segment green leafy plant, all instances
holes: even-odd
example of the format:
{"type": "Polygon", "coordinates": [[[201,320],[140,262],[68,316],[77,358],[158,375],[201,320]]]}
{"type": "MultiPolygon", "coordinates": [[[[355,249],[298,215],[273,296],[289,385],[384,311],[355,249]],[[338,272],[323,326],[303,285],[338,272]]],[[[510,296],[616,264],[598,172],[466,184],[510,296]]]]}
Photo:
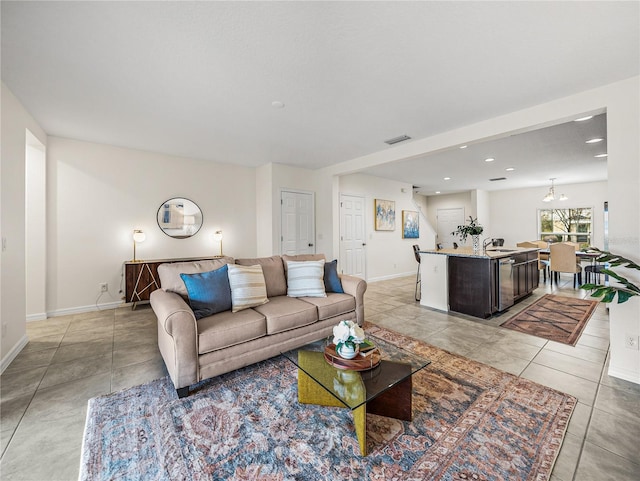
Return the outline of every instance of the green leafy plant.
{"type": "MultiPolygon", "coordinates": [[[[601,302],[611,303],[617,294],[617,303],[624,303],[632,297],[640,295],[640,288],[624,277],[609,268],[605,268],[600,271],[601,274],[607,275],[617,280],[620,285],[604,285],[591,283],[583,284],[581,288],[587,290],[594,290],[590,297],[602,297],[601,302]]],[[[591,247],[588,251],[601,253],[595,260],[601,263],[608,263],[610,267],[623,267],[629,269],[640,270],[640,266],[627,258],[591,247]]]]}
{"type": "Polygon", "coordinates": [[[458,236],[461,242],[465,242],[468,236],[481,235],[483,232],[483,227],[477,223],[477,218],[475,219],[471,216],[469,216],[469,224],[459,225],[455,231],[450,234],[458,236]]]}

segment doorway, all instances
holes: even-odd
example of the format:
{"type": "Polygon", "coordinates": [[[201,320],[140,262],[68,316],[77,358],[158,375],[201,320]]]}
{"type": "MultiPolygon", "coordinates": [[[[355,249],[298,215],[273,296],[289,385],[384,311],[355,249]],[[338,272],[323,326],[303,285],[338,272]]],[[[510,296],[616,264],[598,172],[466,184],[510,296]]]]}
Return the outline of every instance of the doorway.
{"type": "Polygon", "coordinates": [[[27,129],[25,135],[25,260],[26,306],[26,317],[28,321],[47,319],[46,308],[46,159],[45,146],[27,129]]]}
{"type": "Polygon", "coordinates": [[[365,214],[365,201],[364,197],[341,194],[340,199],[340,272],[344,274],[353,275],[366,280],[366,261],[365,214]]]}
{"type": "Polygon", "coordinates": [[[294,191],[283,191],[281,193],[281,254],[286,255],[315,254],[315,228],[314,205],[314,194],[310,192],[294,191]]]}
{"type": "Polygon", "coordinates": [[[442,245],[445,248],[452,248],[456,238],[456,237],[450,233],[455,231],[458,226],[464,224],[464,207],[454,208],[437,209],[437,243],[442,245]]]}

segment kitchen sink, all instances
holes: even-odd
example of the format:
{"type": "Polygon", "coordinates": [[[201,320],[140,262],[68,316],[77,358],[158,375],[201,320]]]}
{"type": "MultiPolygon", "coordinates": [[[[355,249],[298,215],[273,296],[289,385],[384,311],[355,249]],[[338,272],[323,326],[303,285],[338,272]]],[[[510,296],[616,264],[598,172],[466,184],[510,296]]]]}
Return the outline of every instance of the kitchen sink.
{"type": "Polygon", "coordinates": [[[498,248],[494,249],[486,249],[487,251],[496,252],[515,252],[515,250],[513,249],[505,249],[498,248]]]}

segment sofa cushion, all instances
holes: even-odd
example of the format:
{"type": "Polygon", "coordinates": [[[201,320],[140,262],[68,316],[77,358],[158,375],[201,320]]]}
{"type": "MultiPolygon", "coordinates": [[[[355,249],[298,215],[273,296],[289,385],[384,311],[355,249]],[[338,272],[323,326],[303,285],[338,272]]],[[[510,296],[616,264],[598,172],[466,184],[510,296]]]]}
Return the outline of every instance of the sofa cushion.
{"type": "Polygon", "coordinates": [[[255,339],[266,335],[266,324],[265,317],[252,309],[247,309],[234,313],[230,311],[226,311],[207,317],[197,320],[198,338],[198,353],[202,354],[231,346],[255,339]]]}
{"type": "Polygon", "coordinates": [[[260,265],[248,266],[236,265],[228,264],[228,274],[231,291],[232,303],[232,311],[237,312],[241,310],[260,305],[268,302],[264,275],[260,265]]]}
{"type": "Polygon", "coordinates": [[[223,257],[218,259],[192,261],[186,262],[164,263],[159,265],[157,270],[160,281],[160,286],[163,290],[180,294],[183,298],[188,299],[188,293],[185,285],[180,276],[181,273],[189,274],[212,271],[221,267],[226,264],[232,264],[234,260],[232,257],[223,257]]]}
{"type": "Polygon", "coordinates": [[[220,268],[209,272],[190,274],[180,274],[188,293],[189,303],[194,313],[196,320],[224,311],[231,310],[232,306],[231,291],[228,276],[228,267],[225,265],[220,268]]]}
{"type": "Polygon", "coordinates": [[[266,324],[267,334],[272,334],[292,329],[310,324],[317,321],[318,318],[316,306],[302,300],[285,296],[271,297],[269,303],[253,308],[266,318],[266,324]]]}
{"type": "Polygon", "coordinates": [[[287,295],[290,297],[326,297],[324,281],[324,259],[317,261],[304,261],[300,262],[292,261],[287,261],[287,295]]]}
{"type": "Polygon", "coordinates": [[[328,293],[332,292],[337,293],[344,293],[340,279],[337,270],[337,260],[334,260],[330,262],[325,262],[324,267],[324,279],[325,291],[328,293]]]}
{"type": "Polygon", "coordinates": [[[267,298],[286,295],[287,291],[287,287],[282,258],[279,256],[271,256],[273,257],[268,257],[248,259],[236,259],[236,264],[245,266],[260,265],[262,269],[267,288],[267,298]]]}
{"type": "Polygon", "coordinates": [[[287,262],[292,261],[300,262],[305,261],[313,261],[326,260],[325,255],[323,254],[301,254],[297,255],[282,255],[282,259],[284,264],[285,275],[287,275],[287,262]]]}
{"type": "Polygon", "coordinates": [[[322,320],[354,311],[356,306],[356,302],[354,297],[350,295],[342,293],[327,293],[327,297],[322,298],[307,297],[300,299],[317,307],[318,315],[318,319],[322,320]]]}

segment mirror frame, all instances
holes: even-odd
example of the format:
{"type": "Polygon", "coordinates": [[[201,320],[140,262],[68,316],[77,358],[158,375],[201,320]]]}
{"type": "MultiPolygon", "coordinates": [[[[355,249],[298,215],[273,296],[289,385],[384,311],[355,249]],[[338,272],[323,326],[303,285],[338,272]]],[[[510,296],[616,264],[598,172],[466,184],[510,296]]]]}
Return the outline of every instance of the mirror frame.
{"type": "Polygon", "coordinates": [[[169,199],[161,204],[157,212],[157,222],[159,227],[163,233],[170,237],[178,239],[183,239],[191,237],[198,233],[203,224],[203,215],[201,210],[195,202],[183,197],[175,197],[169,199]],[[172,217],[175,217],[174,222],[170,222],[172,217]],[[185,219],[190,220],[190,222],[185,222],[185,219]]]}

